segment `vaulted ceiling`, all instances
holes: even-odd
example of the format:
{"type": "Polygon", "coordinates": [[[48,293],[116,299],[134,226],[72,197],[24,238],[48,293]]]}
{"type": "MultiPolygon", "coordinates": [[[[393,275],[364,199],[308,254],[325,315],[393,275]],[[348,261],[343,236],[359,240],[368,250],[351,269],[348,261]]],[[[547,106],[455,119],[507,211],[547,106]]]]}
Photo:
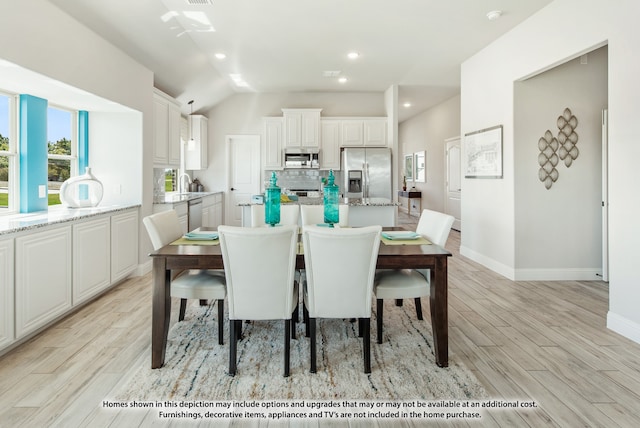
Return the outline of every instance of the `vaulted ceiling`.
{"type": "Polygon", "coordinates": [[[155,86],[182,102],[184,113],[189,113],[187,102],[193,100],[194,112],[203,113],[235,92],[383,92],[394,84],[399,86],[399,121],[404,120],[460,92],[460,66],[462,62],[548,4],[550,0],[167,0],[49,0],[154,72],[155,86]],[[503,11],[499,19],[489,20],[486,13],[496,10],[503,11]],[[358,52],[359,58],[348,59],[348,52],[358,52]],[[409,108],[402,107],[405,101],[413,105],[409,108]],[[340,83],[338,77],[345,77],[348,81],[340,83]],[[224,59],[217,58],[216,54],[227,55],[224,59]]]}

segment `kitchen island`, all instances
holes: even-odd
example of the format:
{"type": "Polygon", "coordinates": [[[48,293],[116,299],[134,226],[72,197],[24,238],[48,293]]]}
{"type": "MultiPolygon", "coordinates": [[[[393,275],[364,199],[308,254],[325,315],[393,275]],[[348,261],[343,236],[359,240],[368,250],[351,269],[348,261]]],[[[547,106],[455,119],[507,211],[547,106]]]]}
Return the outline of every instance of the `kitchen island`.
{"type": "MultiPolygon", "coordinates": [[[[398,209],[398,203],[385,198],[341,198],[340,204],[349,205],[349,226],[358,227],[372,225],[380,225],[384,227],[396,226],[398,209]]],[[[287,202],[281,204],[314,205],[323,205],[323,198],[318,198],[300,197],[297,201],[287,202]]],[[[251,203],[239,204],[242,209],[242,226],[247,227],[251,226],[251,203]]]]}

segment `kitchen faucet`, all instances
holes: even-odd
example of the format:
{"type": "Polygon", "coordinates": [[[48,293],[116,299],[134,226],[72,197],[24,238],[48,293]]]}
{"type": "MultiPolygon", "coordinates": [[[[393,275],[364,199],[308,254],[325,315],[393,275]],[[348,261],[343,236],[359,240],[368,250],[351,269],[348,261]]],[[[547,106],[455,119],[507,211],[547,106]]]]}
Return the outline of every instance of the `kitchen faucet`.
{"type": "Polygon", "coordinates": [[[185,193],[189,191],[189,185],[192,183],[191,178],[188,173],[185,172],[180,175],[178,179],[178,189],[179,193],[185,193]],[[185,176],[187,181],[186,186],[185,185],[184,180],[185,176]]]}

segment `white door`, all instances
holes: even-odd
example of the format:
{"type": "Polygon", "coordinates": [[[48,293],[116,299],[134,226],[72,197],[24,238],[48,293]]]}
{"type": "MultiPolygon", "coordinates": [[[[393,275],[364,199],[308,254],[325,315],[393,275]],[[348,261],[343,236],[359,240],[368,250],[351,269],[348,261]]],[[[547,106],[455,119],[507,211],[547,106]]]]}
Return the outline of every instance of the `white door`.
{"type": "Polygon", "coordinates": [[[452,215],[455,219],[452,228],[461,232],[461,155],[460,138],[456,137],[445,140],[445,169],[446,173],[445,188],[445,213],[452,215]]]}
{"type": "Polygon", "coordinates": [[[603,281],[609,281],[608,272],[609,268],[608,253],[609,248],[608,247],[608,110],[604,109],[602,112],[602,277],[603,281]]]}
{"type": "Polygon", "coordinates": [[[228,157],[229,185],[229,190],[227,198],[226,209],[225,224],[237,226],[242,226],[242,210],[240,204],[245,204],[250,203],[252,195],[260,193],[260,175],[261,171],[260,158],[260,136],[256,135],[228,135],[226,139],[228,157]]]}

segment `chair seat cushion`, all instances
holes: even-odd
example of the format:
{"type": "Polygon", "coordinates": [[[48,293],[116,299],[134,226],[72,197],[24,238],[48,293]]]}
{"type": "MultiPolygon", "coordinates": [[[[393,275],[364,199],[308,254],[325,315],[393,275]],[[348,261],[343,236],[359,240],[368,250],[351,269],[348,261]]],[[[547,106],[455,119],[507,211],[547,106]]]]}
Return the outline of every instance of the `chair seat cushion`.
{"type": "Polygon", "coordinates": [[[416,271],[411,269],[404,269],[402,270],[383,270],[376,273],[374,284],[374,292],[377,299],[384,299],[391,298],[395,299],[412,298],[427,296],[430,294],[430,288],[428,283],[423,275],[416,271]]]}
{"type": "Polygon", "coordinates": [[[171,289],[170,293],[172,297],[188,299],[224,299],[226,296],[226,282],[224,276],[216,272],[212,273],[208,271],[202,271],[194,270],[192,271],[187,271],[171,281],[171,289]]]}

